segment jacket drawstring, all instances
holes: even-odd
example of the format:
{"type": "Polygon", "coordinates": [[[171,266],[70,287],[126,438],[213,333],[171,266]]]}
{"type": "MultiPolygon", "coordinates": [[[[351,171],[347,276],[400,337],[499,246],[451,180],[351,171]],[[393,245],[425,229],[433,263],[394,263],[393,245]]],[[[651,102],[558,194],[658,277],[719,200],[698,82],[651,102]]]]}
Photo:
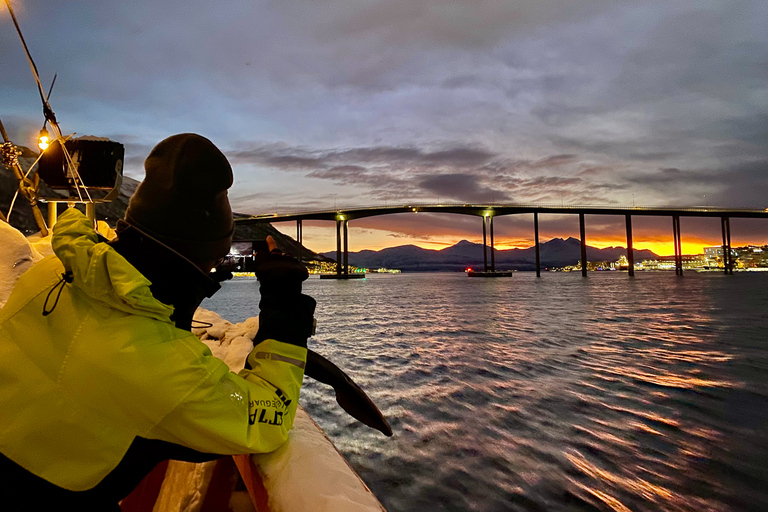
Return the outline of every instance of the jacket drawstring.
{"type": "Polygon", "coordinates": [[[67,271],[61,274],[61,278],[56,284],[49,292],[46,298],[43,308],[42,315],[47,317],[55,309],[58,303],[60,296],[65,284],[73,282],[73,275],[71,271],[67,271]],[[56,288],[59,288],[55,301],[53,305],[50,310],[47,310],[47,306],[51,295],[56,288]]]}

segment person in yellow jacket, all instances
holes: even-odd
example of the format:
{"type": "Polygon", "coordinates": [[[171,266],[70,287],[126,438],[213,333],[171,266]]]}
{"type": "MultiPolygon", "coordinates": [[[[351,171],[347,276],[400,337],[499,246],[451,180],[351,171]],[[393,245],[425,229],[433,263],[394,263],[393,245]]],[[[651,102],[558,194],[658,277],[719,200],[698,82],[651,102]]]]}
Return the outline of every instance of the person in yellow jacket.
{"type": "Polygon", "coordinates": [[[146,177],[130,201],[124,220],[118,223],[116,241],[101,243],[89,220],[74,208],[64,212],[53,230],[52,245],[55,255],[44,259],[22,275],[0,314],[0,508],[6,509],[119,510],[117,504],[162,460],[204,461],[224,455],[272,451],[285,442],[295,416],[306,358],[306,342],[311,333],[315,301],[300,291],[308,272],[294,259],[276,252],[261,258],[256,272],[261,284],[260,328],[245,369],[236,375],[190,332],[192,316],[200,302],[220,287],[209,275],[216,262],[229,252],[234,226],[226,191],[232,184],[232,169],[223,154],[208,139],[194,134],[179,134],[157,144],[145,162],[146,177]]]}

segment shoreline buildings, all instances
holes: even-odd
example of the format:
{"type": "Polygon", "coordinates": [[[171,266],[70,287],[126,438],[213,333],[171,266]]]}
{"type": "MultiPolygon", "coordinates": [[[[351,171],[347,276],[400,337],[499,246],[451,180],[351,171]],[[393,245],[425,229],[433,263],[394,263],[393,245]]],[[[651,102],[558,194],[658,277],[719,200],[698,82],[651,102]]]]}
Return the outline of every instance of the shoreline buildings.
{"type": "MultiPolygon", "coordinates": [[[[749,245],[742,247],[731,247],[731,254],[734,271],[768,271],[768,245],[761,246],[749,245]]],[[[708,271],[720,271],[724,269],[723,246],[705,247],[703,254],[689,255],[682,255],[683,270],[708,271]]],[[[651,271],[675,270],[675,256],[660,256],[655,259],[635,262],[635,270],[640,271],[644,270],[651,271]]],[[[621,256],[616,262],[587,262],[587,269],[591,271],[605,271],[628,270],[628,262],[626,256],[621,256]]],[[[575,265],[551,270],[560,271],[581,271],[581,266],[580,262],[575,265]]]]}

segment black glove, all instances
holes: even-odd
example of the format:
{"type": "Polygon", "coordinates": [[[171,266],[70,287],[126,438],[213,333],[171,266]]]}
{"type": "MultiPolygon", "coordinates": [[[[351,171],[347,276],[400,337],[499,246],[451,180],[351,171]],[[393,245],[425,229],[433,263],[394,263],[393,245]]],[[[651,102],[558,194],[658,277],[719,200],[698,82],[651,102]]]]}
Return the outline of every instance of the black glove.
{"type": "Polygon", "coordinates": [[[308,278],[308,271],[300,262],[291,256],[275,250],[270,253],[256,253],[255,272],[260,284],[260,302],[259,329],[253,342],[258,343],[266,339],[272,339],[306,348],[308,338],[314,334],[314,314],[316,302],[312,297],[302,294],[302,282],[308,278]]]}

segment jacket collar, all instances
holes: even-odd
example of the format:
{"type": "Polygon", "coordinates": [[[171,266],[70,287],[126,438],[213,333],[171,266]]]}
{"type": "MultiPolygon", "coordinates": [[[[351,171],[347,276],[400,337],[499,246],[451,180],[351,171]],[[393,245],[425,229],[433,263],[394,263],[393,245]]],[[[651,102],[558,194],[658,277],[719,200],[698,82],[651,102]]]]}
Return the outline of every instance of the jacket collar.
{"type": "Polygon", "coordinates": [[[211,296],[220,289],[220,285],[203,272],[197,265],[184,256],[140,229],[122,221],[118,221],[117,231],[118,237],[108,243],[144,276],[151,281],[150,289],[154,297],[164,303],[175,307],[171,319],[179,328],[190,330],[194,313],[204,298],[211,296]]]}
{"type": "Polygon", "coordinates": [[[76,209],[70,208],[61,215],[53,228],[52,248],[64,266],[66,271],[71,271],[73,276],[73,285],[92,298],[118,310],[170,322],[174,308],[161,302],[154,297],[150,289],[151,282],[145,277],[110,245],[100,242],[90,220],[76,209]]]}

